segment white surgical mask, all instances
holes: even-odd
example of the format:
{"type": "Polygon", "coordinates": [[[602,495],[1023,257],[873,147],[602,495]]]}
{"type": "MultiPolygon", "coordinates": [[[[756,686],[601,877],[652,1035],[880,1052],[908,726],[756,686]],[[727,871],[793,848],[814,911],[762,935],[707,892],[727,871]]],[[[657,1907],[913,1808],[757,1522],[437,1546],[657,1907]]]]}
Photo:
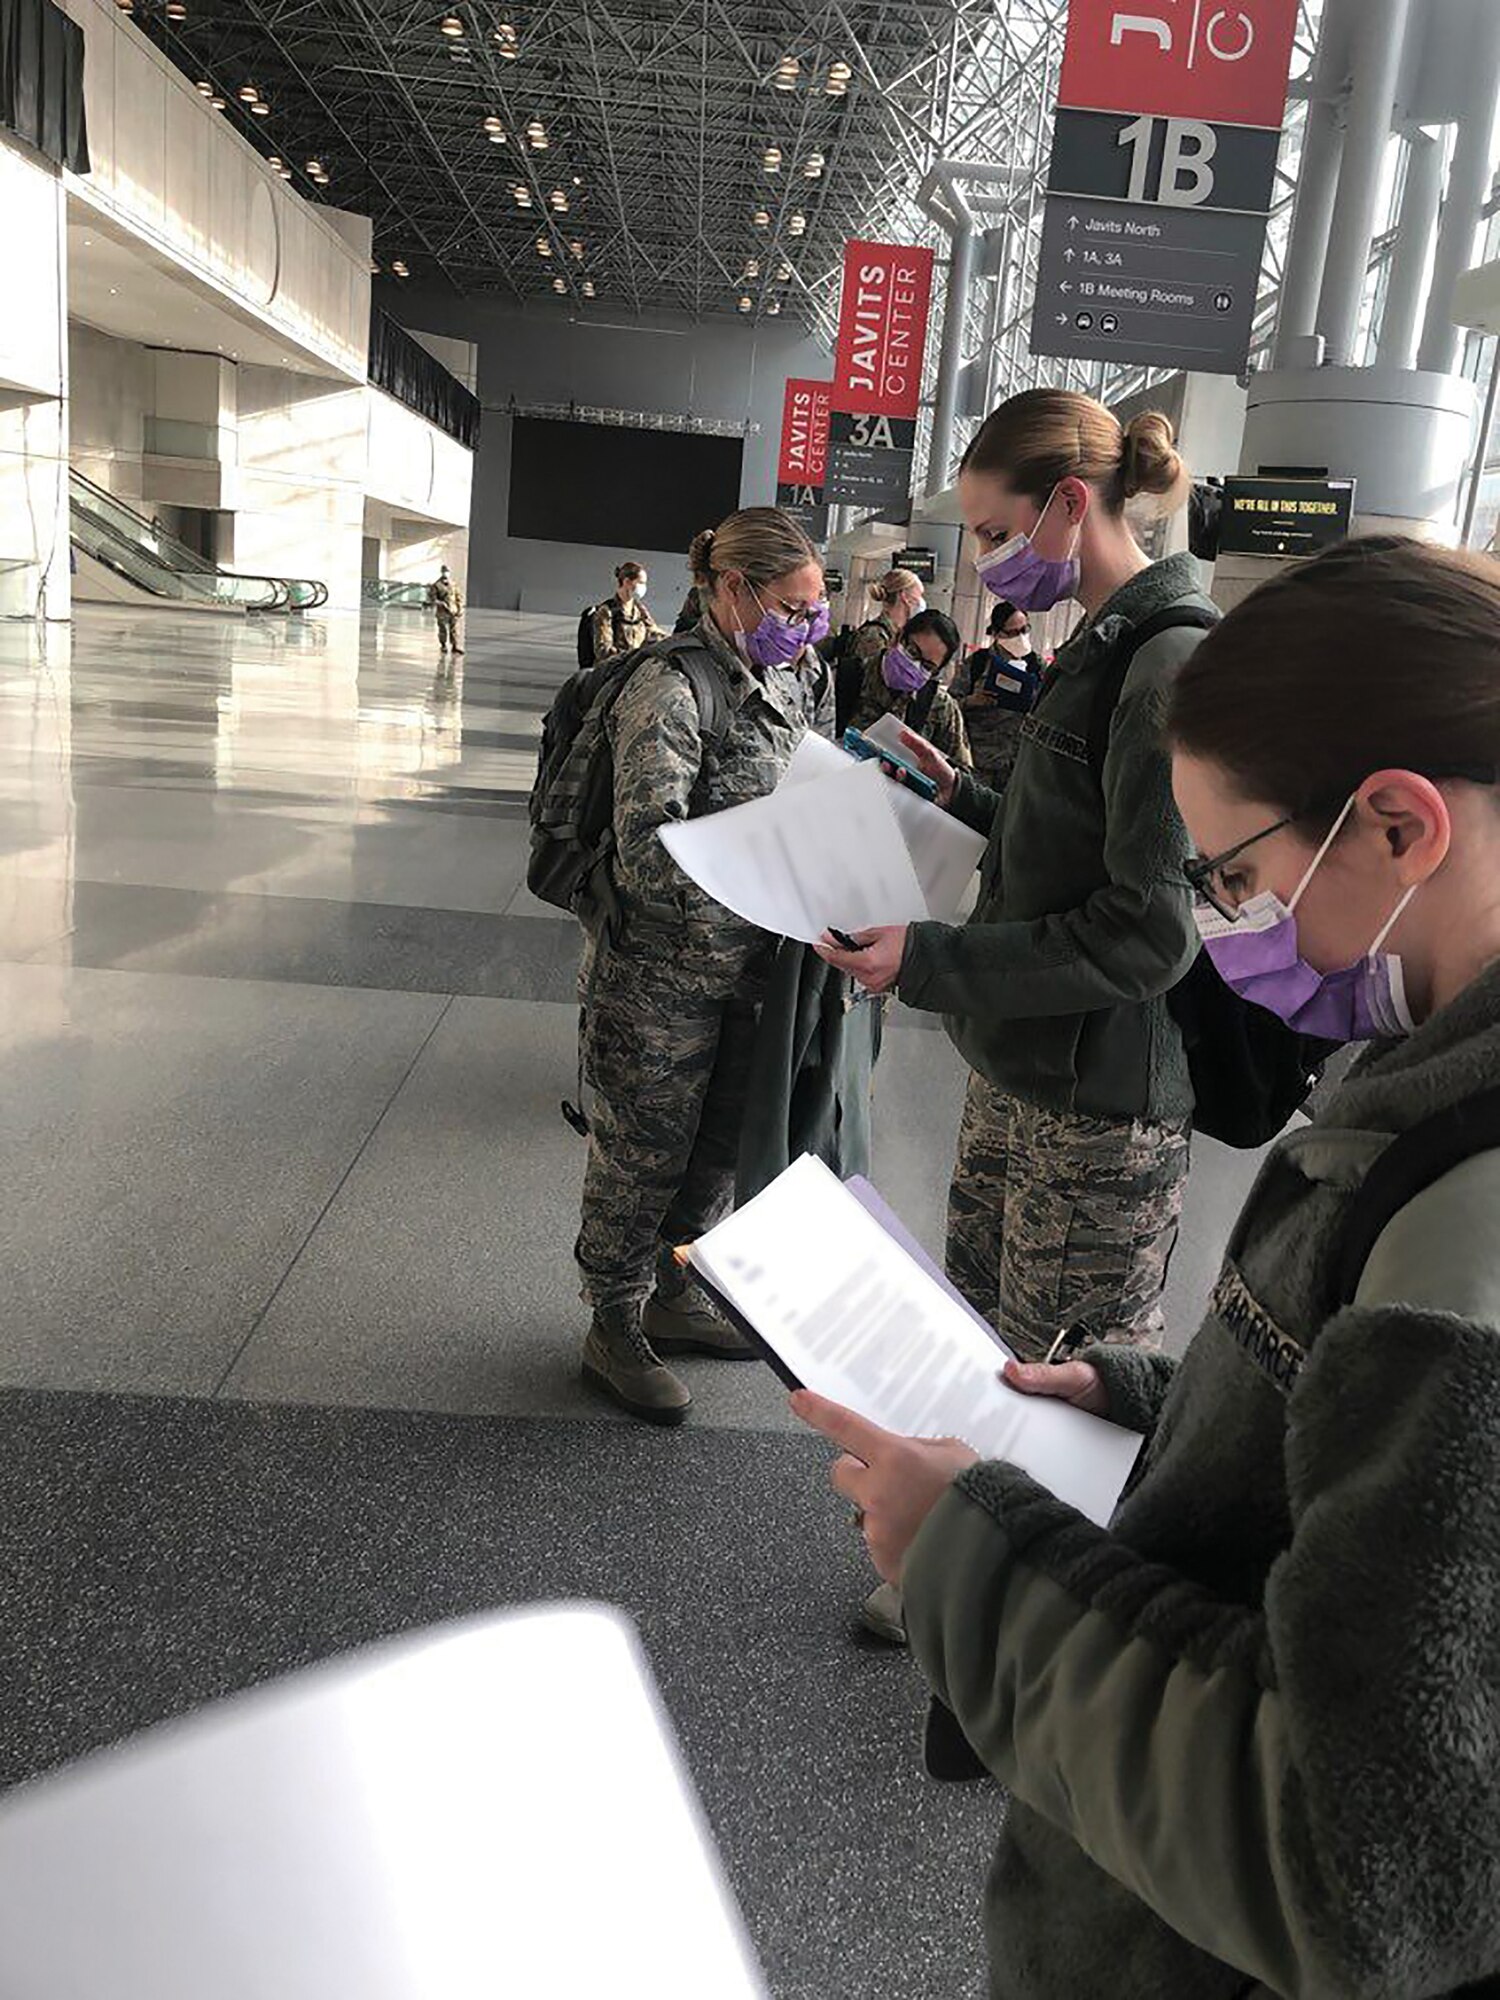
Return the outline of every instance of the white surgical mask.
{"type": "Polygon", "coordinates": [[[643,580],[635,584],[633,588],[633,595],[636,602],[644,602],[647,595],[647,584],[643,580]]]}

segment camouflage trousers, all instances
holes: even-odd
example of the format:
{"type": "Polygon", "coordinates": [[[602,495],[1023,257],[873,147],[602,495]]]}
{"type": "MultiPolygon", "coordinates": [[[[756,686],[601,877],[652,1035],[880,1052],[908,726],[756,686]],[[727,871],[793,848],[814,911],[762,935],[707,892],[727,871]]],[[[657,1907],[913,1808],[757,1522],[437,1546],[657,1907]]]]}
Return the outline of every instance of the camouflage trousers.
{"type": "Polygon", "coordinates": [[[1177,1230],[1188,1166],[1188,1128],[1047,1111],[1005,1094],[976,1073],[970,1076],[948,1204],[946,1263],[948,1277],[1022,1359],[1041,1358],[1062,1328],[1086,1324],[1097,1338],[1156,1346],[1165,1331],[1160,1299],[1177,1230]]]}
{"type": "Polygon", "coordinates": [[[440,649],[458,646],[461,614],[438,608],[435,613],[440,649]]]}
{"type": "Polygon", "coordinates": [[[591,968],[582,1025],[582,1075],[589,1088],[590,1141],[576,1251],[584,1300],[597,1312],[642,1301],[652,1288],[659,1257],[672,1246],[694,1240],[721,1219],[732,1204],[741,1124],[747,1093],[763,980],[725,968],[696,967],[670,951],[637,956],[602,946],[591,968]]]}

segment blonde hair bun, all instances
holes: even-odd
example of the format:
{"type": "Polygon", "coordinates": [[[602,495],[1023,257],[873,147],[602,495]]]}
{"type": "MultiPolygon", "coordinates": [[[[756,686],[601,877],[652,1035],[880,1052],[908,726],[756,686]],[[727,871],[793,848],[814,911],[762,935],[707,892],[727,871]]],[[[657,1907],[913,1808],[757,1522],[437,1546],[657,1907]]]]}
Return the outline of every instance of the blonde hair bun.
{"type": "Polygon", "coordinates": [[[1164,412],[1148,410],[1132,416],[1123,428],[1120,471],[1122,496],[1127,501],[1141,494],[1156,496],[1170,503],[1178,499],[1189,475],[1183,460],[1176,448],[1174,427],[1164,412]]]}

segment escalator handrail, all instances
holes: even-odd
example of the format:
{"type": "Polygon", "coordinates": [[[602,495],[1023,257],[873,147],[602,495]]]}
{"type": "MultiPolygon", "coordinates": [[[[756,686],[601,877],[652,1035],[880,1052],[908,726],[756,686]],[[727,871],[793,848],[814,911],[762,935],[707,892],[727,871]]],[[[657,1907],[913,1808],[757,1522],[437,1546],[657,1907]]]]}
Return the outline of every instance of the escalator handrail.
{"type": "Polygon", "coordinates": [[[315,578],[290,578],[221,568],[156,526],[150,520],[70,466],[70,486],[83,489],[82,495],[73,495],[84,512],[92,511],[97,524],[121,541],[129,539],[108,515],[111,511],[123,516],[141,531],[142,540],[149,544],[141,553],[167,573],[227,579],[232,582],[259,583],[271,588],[272,603],[245,607],[257,610],[283,611],[291,608],[294,591],[303,587],[311,593],[309,602],[296,608],[317,609],[328,602],[327,583],[315,578]],[[169,544],[172,554],[187,560],[167,560],[161,544],[169,544]]]}
{"type": "Polygon", "coordinates": [[[86,552],[147,593],[171,601],[173,594],[153,581],[152,572],[194,586],[178,597],[197,595],[199,601],[209,601],[248,611],[273,611],[286,608],[290,595],[282,579],[216,571],[180,571],[156,560],[154,555],[108,521],[89,514],[81,505],[78,510],[98,546],[91,546],[89,536],[73,533],[86,552]],[[231,585],[254,585],[269,593],[268,598],[253,602],[235,595],[231,585]]]}

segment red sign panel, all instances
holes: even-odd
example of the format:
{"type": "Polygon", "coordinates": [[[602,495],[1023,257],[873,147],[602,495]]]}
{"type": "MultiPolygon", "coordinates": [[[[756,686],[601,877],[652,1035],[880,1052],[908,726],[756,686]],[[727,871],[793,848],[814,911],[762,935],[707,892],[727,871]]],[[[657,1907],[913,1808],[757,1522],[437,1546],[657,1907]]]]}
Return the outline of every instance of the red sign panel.
{"type": "Polygon", "coordinates": [[[934,258],[931,249],[854,240],[846,243],[840,318],[832,394],[833,406],[842,412],[914,419],[918,411],[934,258]]]}
{"type": "Polygon", "coordinates": [[[832,392],[831,382],[791,378],[787,379],[777,477],[779,484],[820,488],[824,485],[832,392]]]}
{"type": "Polygon", "coordinates": [[[1058,102],[1069,107],[1184,117],[1277,129],[1282,126],[1297,13],[1297,0],[1238,0],[1238,4],[1221,4],[1221,0],[1071,0],[1058,102]]]}

